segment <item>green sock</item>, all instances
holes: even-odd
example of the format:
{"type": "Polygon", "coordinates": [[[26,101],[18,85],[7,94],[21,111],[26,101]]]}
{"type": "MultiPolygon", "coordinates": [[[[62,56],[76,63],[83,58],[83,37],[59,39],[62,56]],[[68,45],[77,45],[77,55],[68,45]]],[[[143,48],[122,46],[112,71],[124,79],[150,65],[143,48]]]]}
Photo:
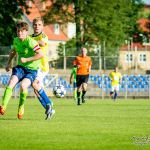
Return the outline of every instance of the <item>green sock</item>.
{"type": "Polygon", "coordinates": [[[80,99],[82,96],[82,90],[80,93],[80,99]]]}
{"type": "Polygon", "coordinates": [[[77,99],[77,92],[76,89],[73,93],[74,99],[77,99]]]}
{"type": "Polygon", "coordinates": [[[28,92],[26,91],[22,92],[21,91],[20,95],[19,108],[25,105],[24,104],[24,103],[28,94],[28,92]]]}
{"type": "Polygon", "coordinates": [[[7,106],[10,99],[12,95],[12,88],[8,86],[7,86],[5,90],[2,102],[3,109],[4,108],[5,110],[7,106]]]}

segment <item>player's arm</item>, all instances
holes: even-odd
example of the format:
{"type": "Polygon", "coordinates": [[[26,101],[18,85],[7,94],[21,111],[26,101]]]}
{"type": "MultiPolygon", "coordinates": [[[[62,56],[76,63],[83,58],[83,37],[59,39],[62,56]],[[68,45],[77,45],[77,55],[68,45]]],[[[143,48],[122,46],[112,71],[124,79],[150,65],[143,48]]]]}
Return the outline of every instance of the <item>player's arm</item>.
{"type": "Polygon", "coordinates": [[[39,46],[40,45],[36,45],[34,48],[35,53],[36,53],[33,57],[23,58],[22,56],[21,61],[23,63],[34,61],[40,59],[44,57],[44,55],[42,51],[39,46]]]}
{"type": "Polygon", "coordinates": [[[43,33],[42,37],[38,42],[39,46],[43,46],[48,45],[48,39],[46,35],[44,34],[43,33]]]}
{"type": "Polygon", "coordinates": [[[111,74],[110,72],[109,77],[112,82],[112,73],[111,74]]]}
{"type": "Polygon", "coordinates": [[[8,60],[6,66],[6,68],[5,68],[7,72],[10,70],[11,66],[12,59],[16,56],[16,51],[13,49],[12,49],[9,54],[8,60]]]}
{"type": "Polygon", "coordinates": [[[91,70],[92,62],[90,58],[89,63],[88,72],[92,71],[91,70]]]}
{"type": "Polygon", "coordinates": [[[70,84],[72,84],[72,83],[73,71],[70,76],[70,84]]]}

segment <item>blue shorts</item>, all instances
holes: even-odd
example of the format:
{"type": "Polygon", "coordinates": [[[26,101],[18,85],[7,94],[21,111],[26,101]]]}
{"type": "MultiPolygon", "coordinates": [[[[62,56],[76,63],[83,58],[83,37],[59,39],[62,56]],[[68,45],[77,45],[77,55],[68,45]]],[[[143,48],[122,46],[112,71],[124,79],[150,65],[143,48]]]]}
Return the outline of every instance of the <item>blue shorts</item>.
{"type": "Polygon", "coordinates": [[[77,86],[76,82],[73,82],[73,88],[77,88],[77,86]]]}
{"type": "Polygon", "coordinates": [[[32,70],[19,65],[15,66],[17,67],[13,67],[12,71],[12,75],[16,75],[18,77],[19,81],[19,82],[23,80],[24,78],[28,78],[31,82],[32,84],[33,82],[37,76],[37,70],[32,70]]]}

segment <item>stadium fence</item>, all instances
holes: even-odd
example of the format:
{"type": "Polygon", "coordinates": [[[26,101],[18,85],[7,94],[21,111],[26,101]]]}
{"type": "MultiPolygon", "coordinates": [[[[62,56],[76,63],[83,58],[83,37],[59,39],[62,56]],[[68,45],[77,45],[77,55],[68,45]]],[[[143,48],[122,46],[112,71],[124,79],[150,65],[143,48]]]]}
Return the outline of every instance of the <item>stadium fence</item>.
{"type": "MultiPolygon", "coordinates": [[[[131,98],[150,98],[150,75],[123,75],[122,82],[120,86],[120,90],[119,95],[120,98],[126,98],[124,99],[131,98]]],[[[111,82],[108,76],[109,75],[102,74],[104,75],[90,75],[89,80],[88,90],[87,95],[88,97],[92,97],[104,99],[109,97],[109,93],[111,89],[111,82]]],[[[58,84],[63,84],[67,92],[66,97],[72,97],[73,93],[73,88],[71,84],[70,86],[69,79],[70,75],[68,74],[49,74],[44,78],[44,82],[46,93],[47,91],[48,96],[53,96],[53,87],[54,87],[58,84]]],[[[0,82],[1,80],[0,87],[0,96],[3,96],[3,93],[7,84],[8,84],[10,78],[10,74],[2,73],[0,75],[0,82]]],[[[20,86],[19,84],[14,88],[13,97],[15,97],[15,98],[19,96],[20,90],[20,86]]],[[[31,86],[29,89],[29,96],[31,97],[35,97],[34,91],[33,90],[31,86]]]]}

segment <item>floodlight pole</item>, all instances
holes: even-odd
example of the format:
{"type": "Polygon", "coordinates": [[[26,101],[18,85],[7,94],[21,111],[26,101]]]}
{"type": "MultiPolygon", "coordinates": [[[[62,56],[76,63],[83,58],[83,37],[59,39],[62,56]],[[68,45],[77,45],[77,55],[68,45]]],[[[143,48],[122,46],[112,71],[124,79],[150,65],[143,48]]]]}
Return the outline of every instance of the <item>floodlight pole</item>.
{"type": "Polygon", "coordinates": [[[63,53],[64,59],[63,63],[64,61],[64,70],[66,70],[66,54],[65,43],[63,47],[63,53]]]}
{"type": "Polygon", "coordinates": [[[101,58],[101,45],[98,45],[99,58],[99,71],[100,73],[102,69],[101,58]]]}

